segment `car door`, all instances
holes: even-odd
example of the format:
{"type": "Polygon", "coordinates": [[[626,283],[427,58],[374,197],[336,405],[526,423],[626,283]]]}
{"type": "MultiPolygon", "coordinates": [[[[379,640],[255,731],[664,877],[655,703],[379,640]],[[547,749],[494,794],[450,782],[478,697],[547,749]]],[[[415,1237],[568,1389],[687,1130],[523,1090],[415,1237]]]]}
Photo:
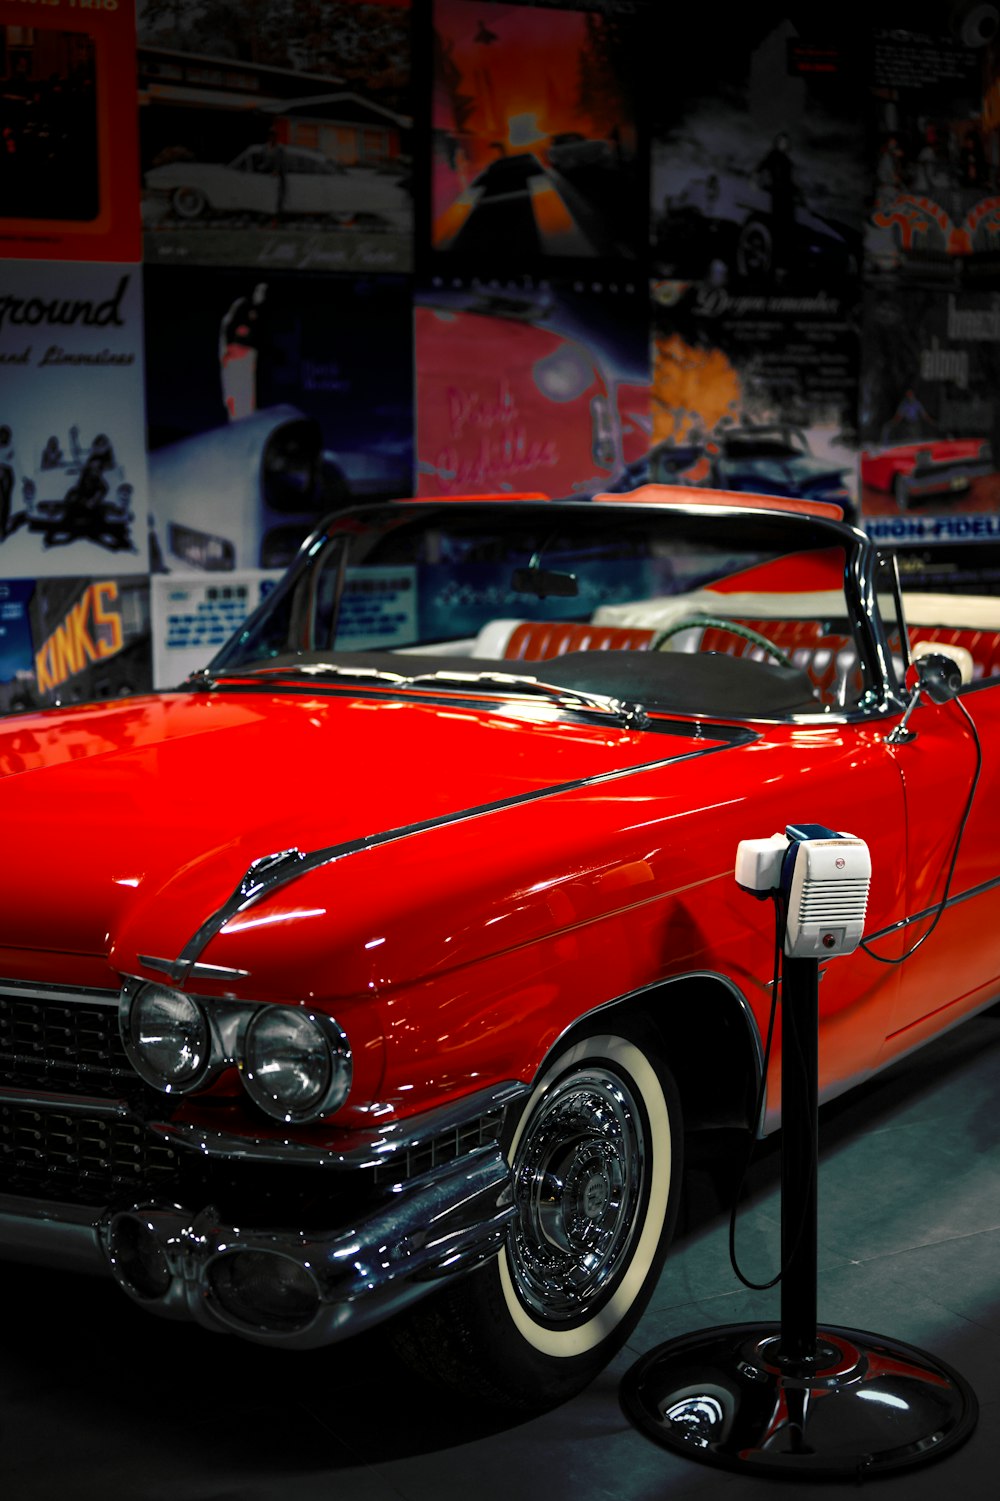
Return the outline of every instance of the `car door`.
{"type": "MultiPolygon", "coordinates": [[[[908,721],[913,739],[888,748],[899,769],[904,791],[907,829],[906,927],[904,953],[924,939],[903,965],[887,1053],[901,1052],[989,1001],[1000,989],[1000,869],[997,808],[1000,792],[1000,677],[964,689],[958,701],[939,705],[923,699],[908,721]],[[982,768],[967,819],[965,815],[978,765],[975,738],[962,708],[972,719],[982,748],[982,768]],[[953,858],[954,868],[945,908],[941,907],[953,858]]],[[[877,952],[886,952],[886,940],[875,938],[871,946],[877,952]]]]}

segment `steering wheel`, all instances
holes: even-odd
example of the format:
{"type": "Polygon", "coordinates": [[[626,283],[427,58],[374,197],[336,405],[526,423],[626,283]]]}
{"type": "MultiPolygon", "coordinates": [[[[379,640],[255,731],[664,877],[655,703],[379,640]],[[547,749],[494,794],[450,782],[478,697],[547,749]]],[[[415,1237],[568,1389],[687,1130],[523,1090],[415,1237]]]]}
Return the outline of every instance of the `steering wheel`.
{"type": "Polygon", "coordinates": [[[725,631],[759,646],[782,665],[790,668],[794,666],[788,655],[762,634],[750,628],[719,617],[709,615],[681,618],[658,633],[655,645],[655,650],[661,650],[668,639],[681,631],[694,627],[712,628],[725,631]]]}

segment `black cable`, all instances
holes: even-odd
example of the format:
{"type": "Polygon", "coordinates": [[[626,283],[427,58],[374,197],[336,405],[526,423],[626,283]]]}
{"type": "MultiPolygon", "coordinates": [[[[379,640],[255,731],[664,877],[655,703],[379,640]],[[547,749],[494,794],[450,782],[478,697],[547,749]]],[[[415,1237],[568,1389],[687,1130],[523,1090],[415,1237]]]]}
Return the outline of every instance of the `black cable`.
{"type": "Polygon", "coordinates": [[[894,965],[907,961],[933,933],[945,910],[949,899],[952,880],[980,778],[983,761],[981,741],[974,721],[959,697],[953,700],[969,724],[976,750],[976,768],[958,830],[942,896],[930,925],[909,950],[897,958],[875,954],[863,938],[859,945],[866,955],[877,962],[894,965]]]}

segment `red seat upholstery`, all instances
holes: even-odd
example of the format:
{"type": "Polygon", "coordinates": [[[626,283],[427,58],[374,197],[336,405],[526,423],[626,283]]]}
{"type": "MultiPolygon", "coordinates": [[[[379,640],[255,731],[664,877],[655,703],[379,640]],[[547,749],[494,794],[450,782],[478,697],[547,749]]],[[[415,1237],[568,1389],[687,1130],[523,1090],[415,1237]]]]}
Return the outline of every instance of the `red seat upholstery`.
{"type": "MultiPolygon", "coordinates": [[[[807,672],[823,702],[838,702],[837,687],[851,671],[856,675],[857,655],[852,641],[844,635],[825,635],[815,620],[750,620],[735,622],[763,634],[788,655],[795,665],[807,672]]],[[[651,650],[660,633],[651,629],[572,622],[519,622],[510,634],[503,653],[508,660],[541,661],[573,651],[600,650],[651,650]]],[[[768,656],[760,645],[720,628],[703,626],[697,650],[765,660],[768,656]]],[[[850,685],[860,693],[860,679],[850,685]]]]}
{"type": "MultiPolygon", "coordinates": [[[[733,621],[765,636],[809,676],[822,703],[845,704],[858,699],[862,686],[854,639],[845,633],[825,632],[817,620],[748,619],[733,621]]],[[[576,651],[651,650],[662,633],[652,629],[576,622],[524,621],[515,624],[502,653],[507,660],[540,661],[576,651]]],[[[911,646],[920,641],[936,641],[965,647],[973,657],[975,678],[1000,676],[1000,631],[937,627],[917,627],[909,630],[911,646]]],[[[704,626],[696,650],[767,660],[768,655],[761,646],[719,627],[704,626]]]]}
{"type": "Polygon", "coordinates": [[[531,621],[518,624],[510,635],[504,653],[506,659],[529,661],[545,660],[573,651],[596,650],[649,650],[656,633],[650,629],[597,625],[575,622],[531,621]]]}

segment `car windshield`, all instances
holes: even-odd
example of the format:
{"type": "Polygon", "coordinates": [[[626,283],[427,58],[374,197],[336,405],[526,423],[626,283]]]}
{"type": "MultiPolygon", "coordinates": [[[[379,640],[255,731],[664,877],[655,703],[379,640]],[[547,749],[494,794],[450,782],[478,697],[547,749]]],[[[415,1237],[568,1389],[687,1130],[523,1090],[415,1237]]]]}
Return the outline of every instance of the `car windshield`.
{"type": "Polygon", "coordinates": [[[430,501],[398,503],[339,514],[312,541],[279,587],[211,663],[209,676],[255,672],[427,675],[514,673],[593,692],[616,691],[671,709],[720,712],[738,701],[740,713],[812,712],[857,704],[871,682],[850,620],[860,612],[845,599],[860,538],[834,523],[773,513],[620,504],[430,501]],[[704,687],[714,673],[718,690],[704,687]]]}

